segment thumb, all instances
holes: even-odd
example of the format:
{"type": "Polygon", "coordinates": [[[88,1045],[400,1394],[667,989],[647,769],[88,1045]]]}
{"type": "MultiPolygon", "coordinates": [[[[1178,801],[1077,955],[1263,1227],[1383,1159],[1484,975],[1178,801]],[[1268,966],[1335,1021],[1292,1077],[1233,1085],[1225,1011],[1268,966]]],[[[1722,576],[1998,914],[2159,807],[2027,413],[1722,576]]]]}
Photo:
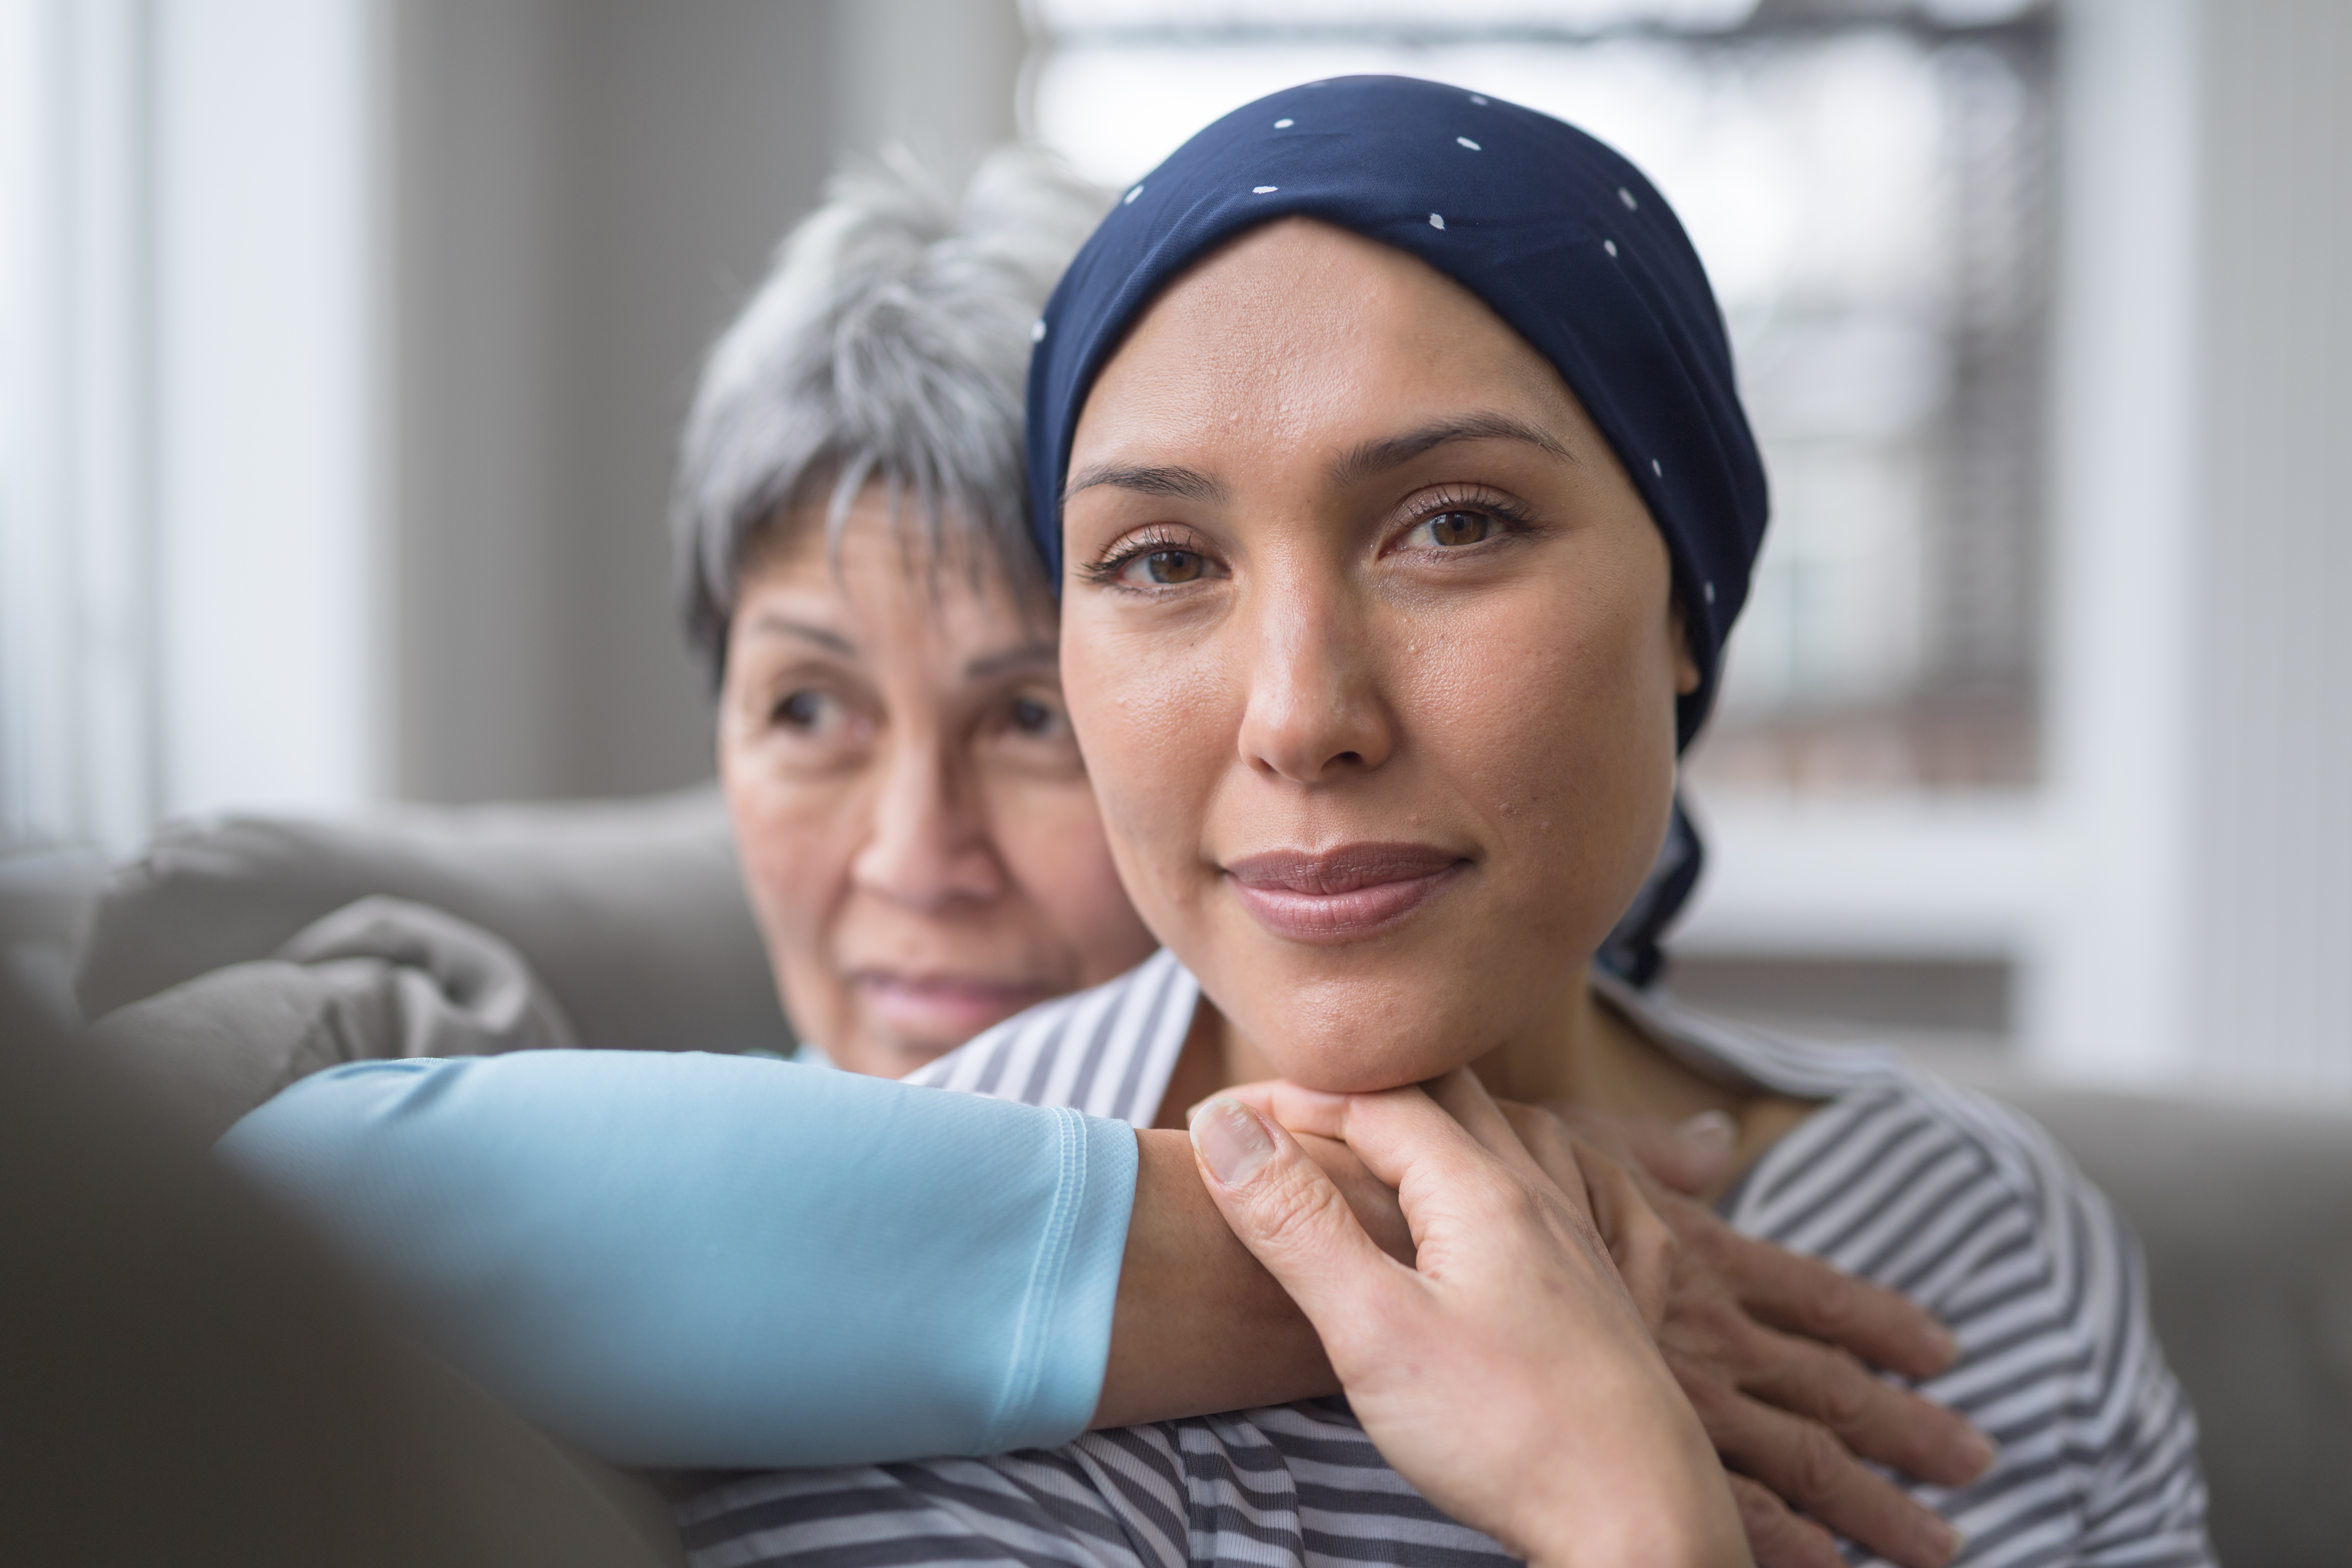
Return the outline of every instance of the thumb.
{"type": "Polygon", "coordinates": [[[1190,1133],[1203,1184],[1234,1234],[1294,1300],[1338,1359],[1333,1335],[1350,1321],[1363,1321],[1373,1300],[1402,1287],[1410,1272],[1372,1242],[1334,1183],[1283,1129],[1233,1097],[1217,1096],[1194,1109],[1190,1133]]]}

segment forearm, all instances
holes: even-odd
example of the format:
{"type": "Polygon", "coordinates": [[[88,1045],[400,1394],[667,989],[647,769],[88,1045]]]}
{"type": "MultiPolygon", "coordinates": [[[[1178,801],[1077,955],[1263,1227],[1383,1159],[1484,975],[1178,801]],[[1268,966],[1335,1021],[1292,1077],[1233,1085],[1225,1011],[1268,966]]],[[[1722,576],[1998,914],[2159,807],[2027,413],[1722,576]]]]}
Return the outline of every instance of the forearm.
{"type": "Polygon", "coordinates": [[[614,1052],[539,1052],[499,1058],[372,1064],[309,1079],[244,1121],[221,1143],[225,1159],[300,1211],[404,1304],[428,1342],[521,1412],[610,1458],[640,1464],[748,1467],[844,1463],[1057,1443],[1076,1435],[1097,1404],[1135,1173],[1134,1134],[1119,1123],[751,1058],[614,1052]]]}
{"type": "MultiPolygon", "coordinates": [[[[1001,1285],[1013,1263],[1024,1281],[1056,1165],[1029,1123],[1049,1112],[777,1064],[689,1055],[537,1053],[487,1061],[385,1064],[321,1075],[258,1110],[224,1142],[224,1154],[311,1219],[407,1305],[434,1346],[523,1412],[610,1458],[678,1465],[839,1463],[1065,1439],[1085,1425],[1114,1426],[1284,1402],[1338,1391],[1318,1339],[1288,1298],[1234,1237],[1201,1187],[1183,1133],[1140,1131],[1130,1173],[1094,1173],[1091,1220],[1057,1289],[1073,1331],[1054,1335],[1029,1410],[996,1419],[1017,1306],[1001,1285]],[[961,1130],[961,1146],[944,1154],[939,1121],[961,1130]]],[[[1382,1245],[1411,1256],[1394,1198],[1339,1143],[1306,1139],[1382,1245]]]]}
{"type": "MultiPolygon", "coordinates": [[[[1201,1183],[1187,1134],[1169,1130],[1138,1132],[1139,1163],[1134,1209],[1127,1236],[1102,1396],[1091,1425],[1106,1427],[1246,1408],[1336,1394],[1340,1388],[1316,1332],[1290,1298],[1234,1235],[1201,1183]]],[[[1305,1136],[1298,1141],[1328,1172],[1373,1238],[1395,1256],[1410,1260],[1412,1246],[1393,1194],[1338,1142],[1305,1136]]]]}

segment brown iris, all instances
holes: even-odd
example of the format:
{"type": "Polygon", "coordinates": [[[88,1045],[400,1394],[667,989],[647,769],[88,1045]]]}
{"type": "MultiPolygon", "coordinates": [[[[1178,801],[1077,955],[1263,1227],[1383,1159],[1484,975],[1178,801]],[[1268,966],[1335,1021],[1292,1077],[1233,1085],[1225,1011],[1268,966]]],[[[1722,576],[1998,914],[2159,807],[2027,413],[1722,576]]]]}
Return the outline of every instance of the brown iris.
{"type": "Polygon", "coordinates": [[[1444,513],[1432,519],[1428,524],[1433,542],[1443,548],[1479,542],[1486,539],[1491,521],[1485,514],[1455,511],[1444,513]]]}
{"type": "Polygon", "coordinates": [[[1153,551],[1144,558],[1145,571],[1151,582],[1158,584],[1181,584],[1197,580],[1202,573],[1202,558],[1196,552],[1179,550],[1153,551]]]}

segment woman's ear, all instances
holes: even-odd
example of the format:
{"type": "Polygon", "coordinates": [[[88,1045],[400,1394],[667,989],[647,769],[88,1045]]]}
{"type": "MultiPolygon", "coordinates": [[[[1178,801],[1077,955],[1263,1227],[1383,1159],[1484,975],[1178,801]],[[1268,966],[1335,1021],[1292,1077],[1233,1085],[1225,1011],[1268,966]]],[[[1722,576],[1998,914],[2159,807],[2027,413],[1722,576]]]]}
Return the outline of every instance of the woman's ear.
{"type": "Polygon", "coordinates": [[[1696,690],[1701,682],[1701,670],[1691,647],[1685,615],[1678,602],[1670,605],[1670,628],[1675,675],[1675,689],[1678,696],[1687,696],[1696,690]]]}

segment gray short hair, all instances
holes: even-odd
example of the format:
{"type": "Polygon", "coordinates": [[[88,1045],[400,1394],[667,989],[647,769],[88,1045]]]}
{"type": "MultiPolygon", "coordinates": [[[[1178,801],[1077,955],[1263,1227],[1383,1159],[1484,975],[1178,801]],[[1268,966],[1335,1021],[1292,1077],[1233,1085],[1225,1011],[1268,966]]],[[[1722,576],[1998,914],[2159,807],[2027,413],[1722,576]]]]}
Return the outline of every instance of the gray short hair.
{"type": "Polygon", "coordinates": [[[751,549],[773,519],[829,486],[828,537],[837,540],[846,509],[866,484],[879,479],[922,520],[935,559],[955,528],[975,563],[999,564],[1015,584],[1034,580],[1043,568],[1027,531],[1022,443],[1032,329],[1051,289],[1108,204],[1058,160],[1033,147],[1005,147],[985,159],[960,198],[903,151],[835,176],[822,205],[792,230],[761,287],[710,351],[685,431],[671,525],[688,635],[718,678],[741,571],[751,549]]]}

